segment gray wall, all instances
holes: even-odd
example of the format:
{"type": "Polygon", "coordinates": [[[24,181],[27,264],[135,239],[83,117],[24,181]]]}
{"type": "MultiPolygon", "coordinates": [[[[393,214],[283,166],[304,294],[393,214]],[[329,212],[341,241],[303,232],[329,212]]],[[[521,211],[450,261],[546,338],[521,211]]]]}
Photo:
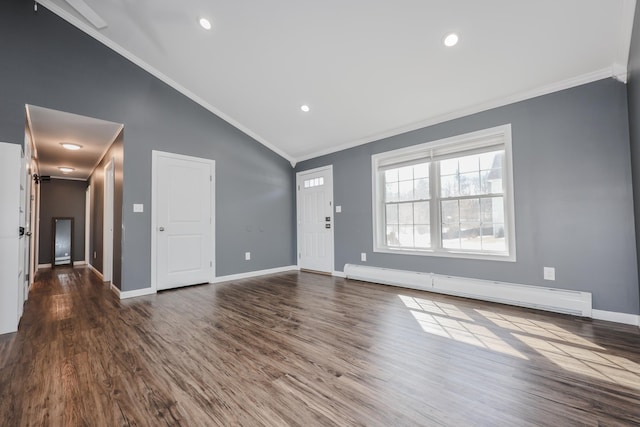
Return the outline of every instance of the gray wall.
{"type": "Polygon", "coordinates": [[[104,168],[113,158],[114,162],[114,231],[113,254],[113,272],[112,283],[121,290],[122,279],[122,227],[123,173],[123,153],[124,131],[121,131],[116,138],[106,154],[91,176],[89,182],[91,186],[90,229],[90,251],[91,265],[103,273],[103,234],[104,202],[104,168]]]}
{"type": "Polygon", "coordinates": [[[341,270],[345,263],[360,263],[360,252],[368,252],[368,265],[586,291],[592,291],[595,309],[639,314],[638,277],[635,241],[626,90],[622,83],[608,79],[465,117],[307,161],[297,165],[296,172],[330,164],[334,167],[334,203],[342,206],[342,213],[335,213],[335,266],[341,270]],[[517,263],[373,253],[371,174],[371,155],[377,153],[500,125],[512,123],[517,263]],[[543,281],[543,266],[556,267],[556,282],[543,281]]]}
{"type": "Polygon", "coordinates": [[[627,88],[628,98],[631,157],[633,176],[635,215],[636,243],[638,259],[638,264],[640,267],[640,7],[636,7],[628,68],[629,70],[629,76],[627,88]]]}
{"type": "MultiPolygon", "coordinates": [[[[33,3],[17,0],[0,1],[0,50],[3,64],[0,70],[0,140],[21,143],[24,139],[24,107],[27,103],[125,124],[123,200],[122,270],[121,289],[127,291],[150,286],[151,220],[150,212],[151,192],[151,153],[153,149],[207,158],[216,160],[216,275],[220,276],[295,264],[294,175],[290,163],[276,154],[42,7],[37,14],[33,14],[33,3]],[[144,214],[133,214],[132,203],[144,203],[144,214]],[[244,251],[252,251],[252,261],[244,261],[244,251]]],[[[217,78],[213,69],[211,78],[217,78]]]]}
{"type": "Polygon", "coordinates": [[[87,182],[82,181],[53,179],[49,181],[44,181],[40,183],[41,200],[40,207],[39,246],[39,264],[48,264],[52,262],[51,254],[52,248],[52,217],[70,217],[74,218],[73,262],[84,261],[85,255],[85,202],[87,182]]]}

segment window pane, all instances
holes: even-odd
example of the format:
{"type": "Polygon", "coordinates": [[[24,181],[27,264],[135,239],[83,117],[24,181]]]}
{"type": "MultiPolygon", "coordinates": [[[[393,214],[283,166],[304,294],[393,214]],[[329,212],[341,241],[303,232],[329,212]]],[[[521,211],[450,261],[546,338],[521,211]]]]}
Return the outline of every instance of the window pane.
{"type": "Polygon", "coordinates": [[[429,224],[430,222],[429,202],[417,202],[413,204],[414,206],[414,224],[429,224]]]}
{"type": "Polygon", "coordinates": [[[457,199],[452,201],[441,201],[441,215],[443,223],[459,223],[459,214],[458,203],[457,199]]]}
{"type": "Polygon", "coordinates": [[[387,183],[385,186],[385,201],[389,202],[393,202],[398,201],[399,197],[398,187],[398,183],[387,183]]]}
{"type": "Polygon", "coordinates": [[[504,228],[504,224],[498,223],[493,224],[488,224],[483,226],[482,231],[482,250],[506,252],[506,242],[504,228]]]}
{"type": "Polygon", "coordinates": [[[429,181],[426,177],[421,179],[414,180],[414,198],[418,200],[423,199],[429,199],[429,181]]]}
{"type": "Polygon", "coordinates": [[[399,244],[398,233],[398,226],[396,225],[387,225],[386,228],[386,233],[387,245],[392,246],[398,246],[399,244]]]}
{"type": "Polygon", "coordinates": [[[415,234],[414,239],[415,243],[415,247],[420,248],[430,248],[430,229],[428,225],[415,225],[415,234]]]}
{"type": "Polygon", "coordinates": [[[498,222],[503,223],[504,221],[504,214],[503,197],[493,197],[489,198],[485,198],[481,199],[482,221],[486,223],[498,222]]]}
{"type": "Polygon", "coordinates": [[[454,175],[458,173],[458,160],[456,159],[450,159],[446,160],[440,161],[440,174],[443,175],[454,175]]]}
{"type": "Polygon", "coordinates": [[[460,200],[460,222],[480,222],[480,199],[466,199],[464,200],[460,200]]]}
{"type": "Polygon", "coordinates": [[[421,163],[423,164],[415,165],[414,168],[414,179],[421,178],[428,178],[429,174],[429,163],[421,163]]]}
{"type": "Polygon", "coordinates": [[[386,170],[385,173],[385,182],[389,183],[390,182],[397,182],[398,180],[398,169],[392,169],[390,170],[386,170]]]}
{"type": "Polygon", "coordinates": [[[413,181],[411,180],[409,181],[400,181],[399,184],[399,200],[402,201],[408,201],[413,200],[414,196],[413,195],[413,181]]]}
{"type": "Polygon", "coordinates": [[[399,179],[400,181],[405,180],[412,180],[413,178],[413,166],[408,166],[400,168],[399,169],[398,171],[399,175],[399,179]]]}
{"type": "Polygon", "coordinates": [[[442,244],[443,248],[450,249],[460,249],[460,236],[458,224],[443,224],[442,229],[442,244]]]}
{"type": "Polygon", "coordinates": [[[495,152],[484,153],[480,155],[480,170],[489,170],[497,168],[500,169],[502,166],[502,156],[505,151],[493,151],[495,152]]]}
{"type": "Polygon", "coordinates": [[[414,229],[413,225],[399,225],[399,236],[400,246],[405,247],[414,247],[414,229]]]}
{"type": "Polygon", "coordinates": [[[475,250],[482,250],[481,241],[481,237],[480,223],[476,222],[462,222],[460,226],[460,240],[462,249],[475,250]]]}
{"type": "Polygon", "coordinates": [[[475,195],[480,194],[480,178],[478,172],[460,174],[459,178],[460,180],[460,195],[475,195]]]}
{"type": "Polygon", "coordinates": [[[399,205],[399,224],[413,224],[413,203],[404,203],[399,205]]]}
{"type": "Polygon", "coordinates": [[[387,205],[386,206],[386,223],[389,224],[398,224],[398,205],[396,204],[389,204],[387,205]]]}
{"type": "Polygon", "coordinates": [[[441,197],[445,198],[450,197],[454,197],[459,196],[458,179],[457,175],[445,175],[441,177],[441,197]]]}
{"type": "Polygon", "coordinates": [[[459,170],[460,174],[464,173],[473,172],[479,171],[479,155],[468,156],[462,157],[458,159],[459,166],[459,170]]]}

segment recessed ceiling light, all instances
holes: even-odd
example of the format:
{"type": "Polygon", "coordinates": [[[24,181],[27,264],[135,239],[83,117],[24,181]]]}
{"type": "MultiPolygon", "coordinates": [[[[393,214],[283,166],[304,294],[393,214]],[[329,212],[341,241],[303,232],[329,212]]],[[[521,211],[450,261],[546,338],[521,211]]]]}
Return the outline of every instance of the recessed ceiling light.
{"type": "Polygon", "coordinates": [[[202,28],[207,29],[205,30],[210,30],[212,26],[209,20],[205,18],[200,18],[199,22],[202,28]]]}
{"type": "Polygon", "coordinates": [[[70,143],[60,143],[64,149],[71,150],[73,151],[81,149],[82,147],[81,145],[70,143]]]}
{"type": "Polygon", "coordinates": [[[58,168],[61,172],[65,173],[69,173],[75,171],[75,169],[70,167],[60,167],[58,168]]]}
{"type": "Polygon", "coordinates": [[[449,47],[453,47],[454,46],[458,43],[459,39],[458,35],[454,33],[450,33],[445,37],[443,42],[445,46],[449,47]]]}
{"type": "Polygon", "coordinates": [[[304,112],[308,112],[310,111],[310,107],[309,106],[305,104],[306,105],[303,105],[299,108],[304,112]]]}

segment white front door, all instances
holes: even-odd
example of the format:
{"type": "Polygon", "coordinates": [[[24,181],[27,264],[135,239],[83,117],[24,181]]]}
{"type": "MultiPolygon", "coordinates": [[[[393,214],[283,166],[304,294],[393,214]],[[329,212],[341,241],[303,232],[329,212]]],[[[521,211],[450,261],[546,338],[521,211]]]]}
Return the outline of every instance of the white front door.
{"type": "Polygon", "coordinates": [[[210,160],[153,151],[154,179],[155,184],[153,205],[156,263],[156,289],[160,290],[183,286],[210,282],[213,278],[213,191],[214,161],[210,160]]]}
{"type": "Polygon", "coordinates": [[[296,175],[297,195],[297,203],[298,265],[301,269],[305,269],[329,273],[333,272],[334,266],[333,179],[332,166],[301,172],[296,175]]]}

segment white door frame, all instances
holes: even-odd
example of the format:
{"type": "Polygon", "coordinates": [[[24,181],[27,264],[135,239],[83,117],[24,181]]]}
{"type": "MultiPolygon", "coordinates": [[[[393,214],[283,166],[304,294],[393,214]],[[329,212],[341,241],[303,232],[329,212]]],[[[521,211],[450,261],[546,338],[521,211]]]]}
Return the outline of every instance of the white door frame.
{"type": "Polygon", "coordinates": [[[114,186],[115,182],[114,163],[114,159],[112,158],[104,168],[104,196],[103,233],[103,266],[102,264],[103,281],[112,282],[113,276],[113,250],[114,206],[114,186]]]}
{"type": "Polygon", "coordinates": [[[157,205],[158,159],[160,156],[190,161],[206,162],[210,164],[212,176],[211,187],[211,237],[211,253],[212,261],[210,283],[214,283],[216,275],[216,263],[215,242],[216,238],[215,229],[216,220],[215,213],[215,185],[216,181],[215,168],[215,160],[160,151],[152,150],[152,180],[151,223],[151,290],[157,293],[157,211],[157,205]]]}
{"type": "Polygon", "coordinates": [[[86,190],[85,199],[85,255],[84,253],[86,265],[91,265],[90,250],[90,237],[91,207],[91,185],[88,185],[86,190]]]}
{"type": "MultiPolygon", "coordinates": [[[[330,203],[332,215],[331,230],[331,238],[332,242],[331,249],[331,274],[335,273],[335,213],[333,187],[333,164],[296,173],[296,189],[300,188],[299,186],[303,185],[304,175],[312,174],[320,172],[329,172],[331,176],[331,181],[332,185],[329,187],[330,193],[330,203]]],[[[296,264],[300,270],[300,259],[302,239],[302,234],[300,229],[301,199],[299,196],[299,191],[296,191],[296,223],[297,245],[296,264]]]]}

